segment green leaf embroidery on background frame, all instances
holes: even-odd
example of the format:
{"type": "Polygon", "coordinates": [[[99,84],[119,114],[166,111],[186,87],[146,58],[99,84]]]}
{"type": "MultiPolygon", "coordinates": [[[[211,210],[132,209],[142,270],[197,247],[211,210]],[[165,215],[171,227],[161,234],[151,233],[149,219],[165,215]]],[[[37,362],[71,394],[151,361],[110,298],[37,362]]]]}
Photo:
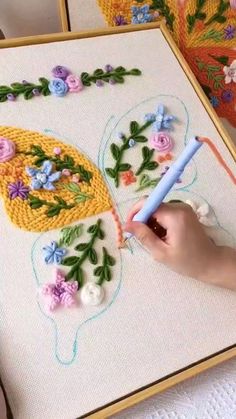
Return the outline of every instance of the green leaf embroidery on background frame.
{"type": "Polygon", "coordinates": [[[175,18],[174,13],[172,13],[170,7],[167,5],[165,0],[152,0],[152,4],[150,6],[150,10],[156,10],[160,11],[161,15],[165,17],[166,21],[166,23],[170,28],[173,32],[173,25],[175,18]]]}
{"type": "Polygon", "coordinates": [[[86,170],[82,165],[77,165],[76,167],[74,160],[71,156],[65,154],[62,160],[59,156],[48,156],[40,146],[36,145],[32,145],[31,147],[31,151],[27,152],[18,152],[18,154],[30,155],[36,157],[34,164],[39,167],[46,160],[48,160],[54,163],[55,165],[56,170],[62,171],[63,169],[67,169],[71,171],[72,174],[79,174],[80,176],[81,181],[83,181],[89,184],[92,177],[92,173],[91,172],[86,170]]]}
{"type": "Polygon", "coordinates": [[[219,2],[218,7],[216,13],[204,24],[208,25],[212,23],[213,22],[221,23],[225,23],[227,20],[227,18],[223,15],[230,6],[230,4],[228,0],[224,1],[225,0],[219,0],[219,2]]]}
{"type": "Polygon", "coordinates": [[[196,3],[196,9],[194,14],[192,15],[188,14],[187,17],[188,29],[188,33],[191,33],[197,20],[201,20],[201,21],[205,20],[206,16],[206,13],[202,12],[202,9],[206,3],[206,0],[197,0],[196,3]]]}
{"type": "Polygon", "coordinates": [[[142,153],[143,161],[139,168],[136,172],[136,176],[140,175],[144,170],[154,170],[160,165],[155,161],[151,161],[152,158],[155,150],[154,149],[150,149],[146,146],[145,145],[142,149],[142,153]]]}
{"type": "Polygon", "coordinates": [[[39,198],[30,194],[28,196],[28,200],[29,204],[32,209],[38,209],[44,206],[48,207],[48,209],[45,213],[48,217],[52,217],[56,216],[60,214],[61,210],[68,210],[73,208],[77,205],[75,204],[69,204],[64,200],[58,196],[54,194],[54,200],[57,202],[50,202],[39,198]]]}
{"type": "Polygon", "coordinates": [[[213,64],[207,64],[202,61],[198,58],[196,59],[196,63],[197,65],[199,70],[203,72],[203,71],[206,72],[208,81],[212,81],[213,83],[213,88],[216,90],[223,88],[222,80],[223,80],[225,76],[222,74],[215,74],[217,73],[221,71],[222,71],[221,66],[211,65],[213,64]]]}
{"type": "Polygon", "coordinates": [[[92,236],[88,243],[81,243],[76,246],[75,251],[82,252],[80,256],[70,256],[66,258],[62,261],[62,265],[71,267],[70,271],[67,273],[66,278],[67,281],[73,279],[78,282],[79,287],[83,286],[84,280],[84,273],[82,269],[82,266],[85,260],[89,260],[91,264],[96,265],[98,260],[97,253],[94,248],[94,244],[97,239],[104,240],[105,234],[101,227],[102,220],[100,218],[95,224],[90,226],[87,231],[92,236]]]}
{"type": "Polygon", "coordinates": [[[71,182],[69,183],[67,183],[63,184],[63,187],[75,195],[74,199],[76,203],[86,202],[85,201],[91,199],[92,199],[95,197],[85,192],[82,192],[79,185],[77,183],[71,182]]]}
{"type": "Polygon", "coordinates": [[[153,188],[158,184],[161,179],[159,176],[159,178],[151,179],[147,174],[143,174],[140,179],[139,186],[140,184],[139,188],[136,189],[136,192],[139,192],[145,189],[149,188],[153,188]]]}
{"type": "Polygon", "coordinates": [[[94,271],[94,275],[97,277],[99,277],[97,281],[97,282],[98,285],[102,285],[104,281],[108,281],[108,282],[112,279],[112,275],[110,267],[114,266],[116,262],[114,258],[110,255],[105,247],[103,247],[103,258],[102,265],[95,268],[94,271]]]}
{"type": "Polygon", "coordinates": [[[215,30],[216,29],[211,29],[205,33],[201,36],[200,40],[205,40],[212,39],[217,42],[219,42],[223,39],[224,35],[223,32],[215,30]]]}
{"type": "Polygon", "coordinates": [[[65,228],[61,229],[60,234],[59,247],[65,246],[67,247],[71,245],[74,241],[74,240],[78,238],[82,235],[83,229],[83,224],[79,224],[74,226],[68,227],[63,227],[65,228]]]}
{"type": "Polygon", "coordinates": [[[147,138],[140,134],[151,125],[154,121],[148,121],[144,123],[141,127],[137,121],[131,121],[130,126],[130,134],[127,136],[124,135],[122,139],[123,143],[121,147],[114,143],[112,143],[110,147],[111,153],[113,157],[116,162],[114,168],[106,168],[105,170],[108,176],[112,178],[115,182],[115,186],[118,187],[119,185],[119,173],[121,172],[128,171],[132,166],[128,163],[121,163],[125,150],[130,149],[129,142],[131,138],[137,143],[142,142],[147,142],[147,138]]]}
{"type": "Polygon", "coordinates": [[[225,66],[228,66],[229,64],[229,57],[227,56],[216,56],[209,54],[208,55],[216,61],[225,66]]]}

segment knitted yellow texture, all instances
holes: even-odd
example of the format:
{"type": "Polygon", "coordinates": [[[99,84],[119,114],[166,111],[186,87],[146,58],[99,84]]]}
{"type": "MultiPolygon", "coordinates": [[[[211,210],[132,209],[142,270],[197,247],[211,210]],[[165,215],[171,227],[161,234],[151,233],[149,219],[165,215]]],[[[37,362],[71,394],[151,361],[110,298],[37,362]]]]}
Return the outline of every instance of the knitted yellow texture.
{"type": "MultiPolygon", "coordinates": [[[[112,205],[110,197],[102,176],[98,169],[79,151],[71,146],[55,139],[36,132],[27,131],[22,129],[10,127],[0,127],[0,137],[4,137],[13,141],[16,146],[16,154],[14,158],[9,161],[4,163],[0,163],[0,194],[3,198],[6,211],[12,222],[21,228],[30,231],[41,232],[65,226],[77,220],[97,214],[111,209],[112,205]],[[93,174],[90,184],[81,181],[79,185],[82,192],[93,196],[93,198],[76,204],[75,208],[67,209],[62,209],[59,214],[53,217],[49,217],[45,214],[47,207],[43,206],[37,209],[31,209],[28,200],[23,200],[18,197],[10,200],[8,188],[8,184],[20,180],[29,187],[32,179],[26,174],[25,169],[26,166],[34,167],[35,156],[20,154],[22,152],[29,152],[32,145],[37,145],[41,147],[47,155],[52,156],[54,147],[61,147],[61,156],[68,155],[74,159],[76,165],[81,165],[93,174]]],[[[32,190],[30,194],[43,200],[54,202],[54,196],[56,195],[64,199],[68,205],[74,202],[74,194],[64,188],[62,185],[72,181],[65,176],[62,176],[59,181],[54,183],[56,191],[38,190],[32,190]]]]}
{"type": "MultiPolygon", "coordinates": [[[[113,26],[115,26],[114,17],[120,15],[122,15],[125,19],[127,23],[131,23],[132,14],[131,11],[131,6],[135,5],[136,6],[140,6],[143,4],[138,4],[136,1],[132,0],[97,0],[100,7],[108,25],[113,26]]],[[[144,3],[151,5],[153,1],[149,0],[148,0],[144,3]]]]}

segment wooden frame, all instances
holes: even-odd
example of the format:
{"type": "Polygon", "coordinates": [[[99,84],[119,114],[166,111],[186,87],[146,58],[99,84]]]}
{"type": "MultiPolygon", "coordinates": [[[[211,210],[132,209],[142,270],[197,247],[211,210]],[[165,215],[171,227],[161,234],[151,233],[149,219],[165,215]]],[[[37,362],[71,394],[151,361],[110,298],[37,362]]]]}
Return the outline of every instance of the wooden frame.
{"type": "MultiPolygon", "coordinates": [[[[0,48],[8,48],[29,45],[48,43],[107,35],[159,28],[161,31],[192,85],[197,94],[223,140],[228,148],[235,161],[236,161],[236,147],[218,117],[197,81],[194,75],[169,33],[164,24],[155,23],[106,28],[102,30],[95,30],[76,33],[71,32],[27,37],[0,41],[0,48]]],[[[219,364],[236,356],[236,343],[234,345],[204,359],[200,360],[189,366],[166,377],[164,377],[156,382],[149,385],[144,388],[138,389],[131,394],[127,395],[121,399],[113,401],[111,404],[99,408],[95,411],[88,413],[83,417],[87,417],[95,419],[102,419],[116,413],[150,397],[173,386],[178,383],[219,364]]],[[[59,0],[63,13],[66,12],[65,5],[65,0],[59,0]]],[[[68,28],[65,19],[64,21],[64,28],[68,28]]]]}
{"type": "Polygon", "coordinates": [[[66,32],[71,30],[70,27],[69,16],[67,0],[58,0],[58,6],[60,17],[62,29],[63,32],[66,32]]]}

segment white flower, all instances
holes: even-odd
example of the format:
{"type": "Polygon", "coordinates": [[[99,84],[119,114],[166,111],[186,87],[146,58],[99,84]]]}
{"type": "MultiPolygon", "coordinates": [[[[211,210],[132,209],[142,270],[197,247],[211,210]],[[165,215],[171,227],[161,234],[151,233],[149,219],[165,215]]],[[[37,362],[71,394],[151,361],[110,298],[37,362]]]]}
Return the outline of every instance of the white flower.
{"type": "Polygon", "coordinates": [[[83,286],[81,292],[81,300],[84,305],[92,306],[96,306],[100,304],[102,301],[104,297],[104,291],[102,287],[97,284],[93,282],[89,282],[83,286]]]}
{"type": "Polygon", "coordinates": [[[230,66],[225,66],[223,67],[223,71],[225,75],[225,84],[228,84],[233,81],[234,82],[236,83],[236,60],[233,60],[230,66]]]}
{"type": "Polygon", "coordinates": [[[203,204],[199,206],[195,201],[190,200],[186,200],[185,203],[189,205],[193,210],[197,216],[199,220],[200,223],[208,227],[215,226],[216,224],[215,220],[210,213],[210,208],[208,204],[206,203],[203,204]]]}

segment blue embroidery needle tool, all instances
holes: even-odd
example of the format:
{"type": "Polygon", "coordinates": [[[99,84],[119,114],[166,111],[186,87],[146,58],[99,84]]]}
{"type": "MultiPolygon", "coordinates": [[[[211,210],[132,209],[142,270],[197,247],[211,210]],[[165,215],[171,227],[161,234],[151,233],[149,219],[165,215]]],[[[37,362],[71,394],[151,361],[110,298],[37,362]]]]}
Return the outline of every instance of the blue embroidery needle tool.
{"type": "MultiPolygon", "coordinates": [[[[192,137],[189,141],[183,151],[175,162],[174,162],[147,199],[142,209],[133,217],[133,221],[139,221],[137,222],[147,223],[151,216],[156,211],[163,201],[166,196],[177,181],[179,179],[185,168],[195,154],[203,144],[197,137],[192,137]]],[[[126,240],[130,239],[133,235],[130,233],[126,233],[126,240]]]]}

